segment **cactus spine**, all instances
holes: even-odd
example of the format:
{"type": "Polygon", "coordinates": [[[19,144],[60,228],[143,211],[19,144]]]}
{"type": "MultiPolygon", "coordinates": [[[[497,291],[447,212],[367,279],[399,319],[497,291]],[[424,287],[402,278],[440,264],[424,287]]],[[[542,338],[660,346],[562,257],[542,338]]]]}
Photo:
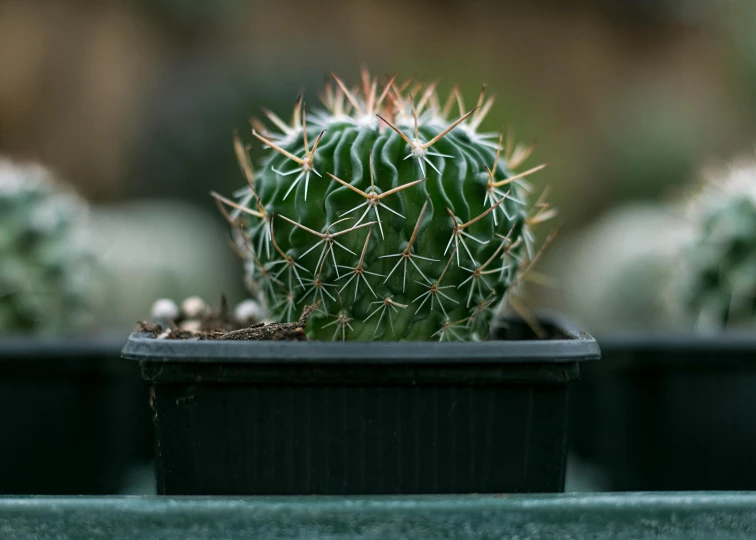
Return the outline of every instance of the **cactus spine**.
{"type": "Polygon", "coordinates": [[[456,87],[442,107],[433,84],[426,87],[389,80],[379,92],[379,82],[363,71],[361,86],[349,88],[334,75],[335,85],[328,84],[321,99],[325,108],[309,116],[300,97],[288,124],[268,110],[264,113],[279,131],[271,132],[254,120],[252,135],[270,151],[255,175],[245,147],[237,137],[234,144],[248,185],[235,193],[235,200],[213,194],[234,230],[240,254],[246,260],[247,280],[280,322],[296,319],[304,304],[321,301],[320,311],[309,322],[308,334],[315,339],[386,340],[465,340],[486,338],[494,311],[520,279],[524,260],[534,257],[532,226],[553,216],[554,210],[540,200],[529,206],[527,200],[531,187],[525,178],[545,165],[516,173],[534,147],[515,145],[510,134],[477,132],[494,101],[482,90],[476,107],[468,112],[456,87]]]}
{"type": "Polygon", "coordinates": [[[57,333],[72,330],[84,322],[90,295],[90,282],[93,257],[84,240],[87,205],[73,193],[58,183],[46,169],[36,165],[19,165],[0,158],[0,268],[0,334],[17,333],[57,333]]]}

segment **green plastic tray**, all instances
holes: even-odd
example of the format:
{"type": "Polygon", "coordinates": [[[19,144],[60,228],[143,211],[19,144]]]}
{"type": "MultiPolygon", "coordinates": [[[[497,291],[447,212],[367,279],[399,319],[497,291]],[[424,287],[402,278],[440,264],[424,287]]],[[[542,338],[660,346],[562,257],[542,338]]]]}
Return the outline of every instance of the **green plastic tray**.
{"type": "Polygon", "coordinates": [[[100,497],[60,498],[50,497],[0,498],[0,537],[17,540],[78,539],[263,539],[268,540],[291,539],[524,539],[528,538],[569,539],[715,539],[756,538],[756,492],[742,493],[594,494],[540,495],[386,497],[350,498],[324,497],[248,497],[234,498],[100,497]]]}

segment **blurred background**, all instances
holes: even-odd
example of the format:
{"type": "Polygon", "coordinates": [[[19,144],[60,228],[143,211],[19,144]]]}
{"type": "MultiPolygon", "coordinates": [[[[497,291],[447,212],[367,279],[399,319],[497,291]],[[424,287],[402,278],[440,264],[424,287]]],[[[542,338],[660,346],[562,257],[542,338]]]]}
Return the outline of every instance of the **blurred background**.
{"type": "MultiPolygon", "coordinates": [[[[92,203],[99,251],[114,269],[111,289],[124,291],[112,322],[130,329],[156,296],[183,297],[199,293],[215,304],[222,291],[235,301],[243,297],[240,265],[226,245],[226,228],[207,193],[212,189],[228,194],[242,185],[230,139],[235,128],[248,137],[248,119],[266,106],[280,113],[288,112],[302,88],[312,104],[325,76],[333,70],[353,84],[363,63],[376,73],[397,72],[427,80],[441,79],[442,91],[457,82],[472,101],[483,82],[498,99],[483,128],[494,130],[511,123],[520,139],[540,141],[534,160],[551,164],[536,180],[538,186],[552,185],[551,200],[559,208],[562,236],[541,269],[553,276],[558,288],[534,292],[530,303],[537,307],[564,307],[581,315],[580,303],[564,293],[579,289],[565,261],[577,252],[594,266],[615,258],[616,253],[570,247],[577,234],[621,208],[654,204],[674,196],[707,163],[725,160],[753,149],[756,121],[756,2],[717,0],[430,1],[414,0],[323,0],[315,2],[244,0],[196,0],[52,1],[0,0],[0,156],[45,164],[92,203]]],[[[642,241],[626,228],[609,242],[642,241]]]]}

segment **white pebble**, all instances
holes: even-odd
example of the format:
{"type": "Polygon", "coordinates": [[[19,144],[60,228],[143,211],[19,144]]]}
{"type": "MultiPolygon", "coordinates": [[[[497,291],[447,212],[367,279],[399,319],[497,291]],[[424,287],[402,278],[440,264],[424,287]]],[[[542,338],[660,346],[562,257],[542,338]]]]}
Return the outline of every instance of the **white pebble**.
{"type": "Polygon", "coordinates": [[[179,329],[183,331],[193,332],[193,333],[201,331],[201,325],[202,325],[201,321],[195,320],[186,320],[179,325],[179,329]]]}
{"type": "Polygon", "coordinates": [[[263,321],[265,317],[265,312],[258,302],[251,299],[247,299],[239,303],[234,310],[234,319],[240,324],[248,324],[246,325],[257,323],[263,321]]]}
{"type": "Polygon", "coordinates": [[[179,314],[179,309],[177,305],[172,299],[163,298],[155,301],[151,307],[150,316],[152,320],[175,320],[179,314]]]}
{"type": "Polygon", "coordinates": [[[184,300],[181,305],[181,311],[184,316],[189,319],[193,319],[198,318],[206,314],[208,307],[207,303],[201,298],[197,296],[192,296],[184,300]]]}

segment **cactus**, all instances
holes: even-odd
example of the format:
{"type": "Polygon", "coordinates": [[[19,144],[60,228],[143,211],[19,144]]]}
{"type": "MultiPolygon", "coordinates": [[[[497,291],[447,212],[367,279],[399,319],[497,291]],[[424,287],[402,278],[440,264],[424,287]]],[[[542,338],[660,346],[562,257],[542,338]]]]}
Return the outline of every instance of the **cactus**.
{"type": "Polygon", "coordinates": [[[667,331],[681,328],[679,310],[672,310],[666,298],[672,276],[676,277],[675,262],[679,260],[681,247],[691,240],[690,224],[677,212],[663,204],[643,203],[631,203],[610,210],[588,226],[562,239],[557,249],[551,251],[545,261],[546,271],[554,274],[559,281],[562,299],[561,306],[569,306],[571,314],[588,327],[595,336],[621,331],[667,331]]]}
{"type": "Polygon", "coordinates": [[[674,300],[679,310],[687,314],[699,329],[721,329],[727,327],[756,328],[756,160],[750,158],[732,164],[726,171],[721,172],[709,170],[704,173],[704,180],[688,200],[687,211],[695,230],[693,239],[682,252],[680,274],[676,282],[674,300]]]}
{"type": "Polygon", "coordinates": [[[315,339],[386,340],[466,340],[486,338],[494,311],[504,301],[521,276],[524,261],[534,257],[534,237],[530,227],[551,217],[555,212],[541,198],[529,206],[527,200],[532,188],[526,178],[546,165],[515,173],[533,151],[533,145],[515,145],[511,133],[479,133],[480,125],[495,101],[482,90],[476,107],[467,112],[458,89],[454,88],[442,107],[434,85],[397,84],[395,76],[383,86],[363,70],[361,86],[349,88],[335,75],[320,98],[325,108],[309,115],[300,96],[289,124],[268,110],[264,113],[280,132],[269,132],[259,121],[253,121],[252,135],[269,150],[256,175],[250,162],[248,150],[236,136],[235,147],[247,185],[231,199],[212,193],[233,228],[238,251],[245,260],[247,281],[277,321],[295,321],[304,304],[322,302],[310,322],[307,335],[315,339]]]}
{"type": "Polygon", "coordinates": [[[75,329],[85,321],[92,257],[84,240],[87,205],[71,191],[56,181],[47,170],[37,165],[18,165],[2,158],[0,162],[0,268],[0,333],[57,333],[75,329]]]}

